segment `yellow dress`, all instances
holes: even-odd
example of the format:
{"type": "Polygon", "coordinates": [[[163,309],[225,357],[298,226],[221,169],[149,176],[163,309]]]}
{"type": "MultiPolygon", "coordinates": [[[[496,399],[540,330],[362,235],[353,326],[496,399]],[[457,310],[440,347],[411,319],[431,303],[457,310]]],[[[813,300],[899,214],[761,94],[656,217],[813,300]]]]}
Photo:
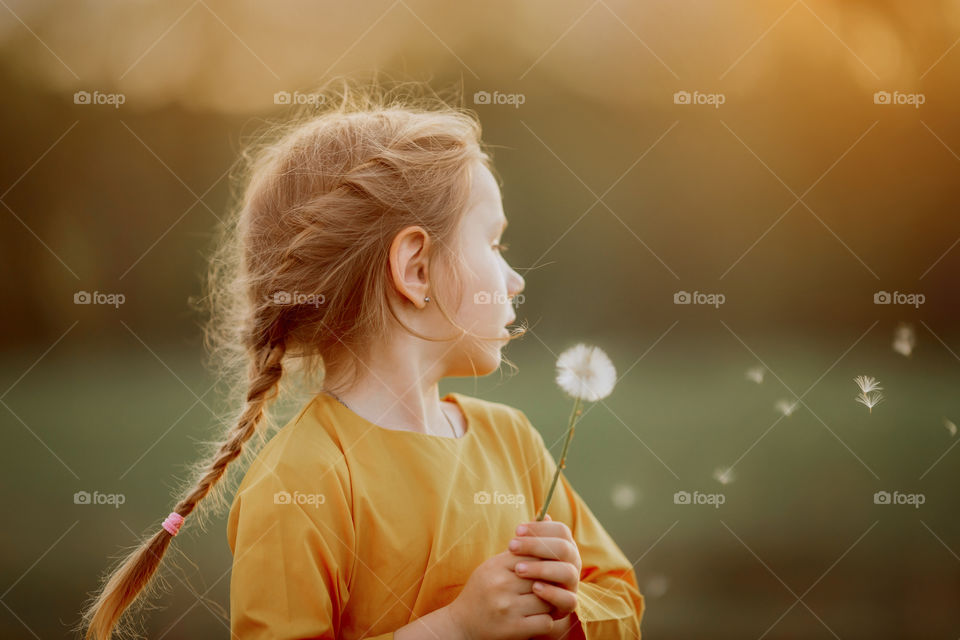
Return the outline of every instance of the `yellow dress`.
{"type": "MultiPolygon", "coordinates": [[[[467,418],[466,432],[458,438],[387,429],[367,421],[324,392],[319,394],[269,440],[253,461],[237,491],[228,516],[227,535],[233,558],[230,592],[231,630],[240,640],[267,639],[392,640],[394,630],[453,601],[475,568],[489,557],[505,551],[518,523],[535,520],[557,465],[539,433],[519,409],[453,392],[443,399],[456,402],[467,418]]],[[[632,565],[562,474],[547,513],[570,527],[582,557],[582,568],[576,612],[588,640],[639,639],[644,603],[632,565]]]]}

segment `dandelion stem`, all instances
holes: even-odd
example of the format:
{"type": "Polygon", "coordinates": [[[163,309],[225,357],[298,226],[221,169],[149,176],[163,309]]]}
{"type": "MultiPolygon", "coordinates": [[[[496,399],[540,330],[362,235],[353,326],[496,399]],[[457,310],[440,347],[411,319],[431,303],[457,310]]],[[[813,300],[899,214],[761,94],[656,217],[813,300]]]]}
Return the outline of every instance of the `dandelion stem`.
{"type": "Polygon", "coordinates": [[[557,484],[561,470],[565,467],[567,452],[574,433],[576,421],[579,417],[581,413],[581,398],[577,397],[575,400],[573,409],[570,416],[565,443],[561,455],[560,460],[555,472],[544,504],[537,518],[537,521],[543,521],[557,484]]]}

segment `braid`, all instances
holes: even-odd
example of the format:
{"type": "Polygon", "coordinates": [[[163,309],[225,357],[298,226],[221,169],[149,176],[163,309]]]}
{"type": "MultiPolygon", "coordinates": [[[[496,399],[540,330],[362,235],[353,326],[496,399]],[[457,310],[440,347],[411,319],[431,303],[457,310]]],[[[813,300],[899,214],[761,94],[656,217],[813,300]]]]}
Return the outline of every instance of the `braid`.
{"type": "Polygon", "coordinates": [[[237,424],[229,433],[210,462],[207,470],[188,495],[177,504],[174,511],[185,517],[191,513],[199,502],[205,497],[223,476],[228,465],[242,453],[243,446],[256,432],[257,426],[262,420],[266,407],[272,399],[276,397],[279,383],[283,373],[282,360],[285,350],[285,346],[281,343],[272,347],[262,349],[259,359],[255,359],[251,364],[250,386],[246,400],[246,407],[237,424]]]}
{"type": "MultiPolygon", "coordinates": [[[[279,384],[283,374],[283,359],[287,348],[284,341],[255,348],[250,361],[249,384],[245,408],[236,425],[220,444],[201,477],[187,495],[177,503],[173,513],[185,517],[189,515],[223,477],[229,464],[239,457],[246,442],[255,434],[269,404],[279,394],[279,384]]],[[[125,558],[121,565],[109,576],[102,590],[83,615],[87,640],[108,640],[126,610],[136,601],[153,577],[174,535],[165,527],[161,528],[125,558]]]]}

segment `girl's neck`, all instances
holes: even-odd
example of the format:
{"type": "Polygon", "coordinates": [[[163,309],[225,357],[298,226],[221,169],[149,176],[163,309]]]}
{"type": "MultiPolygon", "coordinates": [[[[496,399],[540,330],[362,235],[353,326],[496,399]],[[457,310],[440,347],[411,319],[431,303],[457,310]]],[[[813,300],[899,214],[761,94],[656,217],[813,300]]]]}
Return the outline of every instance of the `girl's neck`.
{"type": "Polygon", "coordinates": [[[395,334],[368,352],[364,361],[358,364],[362,376],[348,388],[340,385],[337,377],[328,375],[325,386],[354,412],[370,422],[389,429],[412,431],[430,435],[451,436],[451,420],[444,411],[439,395],[439,381],[445,373],[443,358],[450,348],[448,344],[440,343],[425,345],[422,340],[403,334],[395,334]]]}
{"type": "Polygon", "coordinates": [[[346,390],[328,390],[331,394],[355,413],[372,423],[388,429],[416,432],[431,435],[459,437],[458,430],[453,426],[450,418],[444,411],[439,396],[439,390],[436,382],[426,386],[416,386],[405,388],[396,388],[375,379],[371,382],[366,380],[346,390]]]}

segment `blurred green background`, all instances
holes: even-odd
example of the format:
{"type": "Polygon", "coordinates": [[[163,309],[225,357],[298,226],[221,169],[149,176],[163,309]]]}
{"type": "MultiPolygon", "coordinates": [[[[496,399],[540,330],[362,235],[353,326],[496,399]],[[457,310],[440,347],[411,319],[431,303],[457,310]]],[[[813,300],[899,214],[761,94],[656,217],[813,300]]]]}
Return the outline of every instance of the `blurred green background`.
{"type": "MultiPolygon", "coordinates": [[[[443,383],[443,387],[523,408],[558,456],[569,405],[552,382],[555,355],[578,340],[603,346],[623,377],[613,395],[584,416],[568,462],[568,477],[631,559],[647,601],[645,637],[771,638],[960,636],[960,525],[955,494],[960,463],[953,423],[960,422],[960,329],[958,325],[960,108],[960,2],[871,2],[493,2],[471,5],[406,0],[362,3],[201,1],[4,2],[0,12],[5,153],[0,156],[4,331],[0,334],[4,446],[0,448],[7,524],[1,531],[0,636],[65,638],[109,559],[160,522],[204,441],[217,437],[223,396],[202,364],[199,321],[186,300],[198,294],[215,224],[230,202],[232,165],[260,125],[289,113],[275,94],[303,95],[330,75],[363,75],[376,68],[388,77],[425,80],[437,89],[461,86],[466,105],[478,112],[502,179],[510,261],[527,280],[519,314],[534,330],[506,351],[521,371],[443,383]],[[859,373],[879,377],[888,398],[871,412],[853,400],[859,373]],[[877,490],[925,496],[921,507],[874,504],[877,490]],[[722,507],[674,503],[677,491],[724,494],[722,507]],[[79,491],[123,494],[122,506],[74,504],[79,491]],[[891,348],[899,323],[912,325],[917,344],[908,357],[891,348]],[[80,291],[124,294],[120,306],[74,304],[80,291]],[[723,294],[722,306],[674,304],[682,291],[723,294]],[[923,305],[874,304],[880,291],[924,294],[923,305]],[[789,418],[774,409],[778,399],[803,398],[789,418]],[[684,91],[716,104],[684,104],[673,96],[684,91]],[[766,367],[761,384],[744,375],[756,365],[766,367]],[[887,104],[885,94],[923,104],[887,104]]],[[[230,556],[221,517],[173,544],[167,592],[145,620],[149,637],[226,637],[230,556]]],[[[293,398],[277,410],[280,425],[299,406],[293,398]]]]}

